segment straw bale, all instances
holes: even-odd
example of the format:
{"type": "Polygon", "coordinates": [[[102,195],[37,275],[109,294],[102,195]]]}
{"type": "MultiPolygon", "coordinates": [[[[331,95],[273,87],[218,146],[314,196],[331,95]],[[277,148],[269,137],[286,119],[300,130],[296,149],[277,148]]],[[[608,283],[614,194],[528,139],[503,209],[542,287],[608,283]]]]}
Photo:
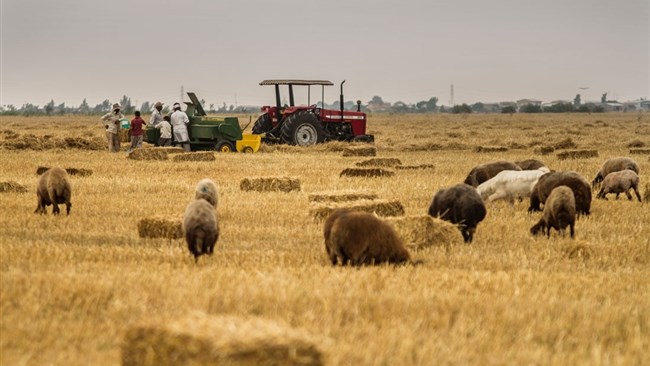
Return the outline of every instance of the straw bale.
{"type": "Polygon", "coordinates": [[[228,315],[208,315],[198,312],[194,312],[186,316],[171,321],[132,326],[126,331],[121,348],[122,366],[185,365],[201,366],[206,365],[292,365],[300,366],[321,365],[325,364],[325,354],[322,348],[324,342],[303,330],[292,328],[283,324],[257,317],[239,317],[228,315]]]}
{"type": "Polygon", "coordinates": [[[155,147],[156,150],[159,150],[164,151],[170,154],[175,153],[184,153],[186,152],[183,148],[179,147],[170,147],[166,146],[168,147],[155,147]]]}
{"type": "Polygon", "coordinates": [[[350,146],[352,147],[345,148],[343,151],[342,156],[346,157],[353,156],[376,156],[376,147],[372,146],[350,146]]]}
{"type": "MultiPolygon", "coordinates": [[[[93,174],[93,171],[89,169],[79,168],[65,168],[66,172],[70,175],[83,176],[89,176],[93,174]]],[[[36,172],[37,175],[41,175],[51,168],[50,167],[40,166],[38,166],[36,172]]]]}
{"type": "Polygon", "coordinates": [[[385,217],[394,216],[403,216],[405,212],[404,208],[400,201],[395,200],[391,201],[385,200],[358,200],[358,201],[334,203],[314,204],[308,213],[318,221],[325,220],[333,210],[340,208],[346,208],[355,211],[360,211],[372,213],[385,217]]]}
{"type": "Polygon", "coordinates": [[[568,150],[557,154],[558,159],[560,160],[573,159],[588,158],[597,157],[599,156],[598,151],[594,150],[568,150]]]}
{"type": "Polygon", "coordinates": [[[373,192],[363,191],[342,191],[334,192],[331,191],[327,192],[322,192],[310,194],[308,197],[309,202],[315,203],[324,202],[345,202],[361,200],[373,200],[378,198],[377,194],[373,192]]]}
{"type": "Polygon", "coordinates": [[[0,193],[5,192],[10,192],[23,193],[28,192],[28,189],[24,186],[14,181],[7,181],[3,182],[0,182],[0,193]]]}
{"type": "Polygon", "coordinates": [[[577,148],[577,144],[569,137],[556,143],[552,146],[556,149],[573,149],[577,148]]]}
{"type": "Polygon", "coordinates": [[[417,165],[410,165],[396,166],[395,169],[400,170],[409,170],[428,169],[435,169],[435,166],[432,164],[421,164],[417,165]]]}
{"type": "Polygon", "coordinates": [[[363,160],[365,161],[358,162],[354,165],[361,167],[375,166],[382,167],[393,167],[401,165],[403,163],[399,159],[395,158],[372,158],[374,159],[363,160]]]}
{"type": "Polygon", "coordinates": [[[650,183],[646,183],[644,191],[643,201],[646,202],[650,202],[650,183]]]}
{"type": "Polygon", "coordinates": [[[534,149],[534,153],[542,155],[547,155],[553,153],[555,150],[555,148],[551,146],[541,146],[534,149]]]}
{"type": "Polygon", "coordinates": [[[419,215],[417,216],[411,216],[387,218],[387,221],[393,226],[408,248],[416,250],[427,248],[433,246],[442,246],[447,247],[453,244],[463,244],[463,239],[457,227],[451,223],[428,215],[419,215]]]}
{"type": "Polygon", "coordinates": [[[481,153],[500,152],[505,152],[509,150],[507,147],[501,146],[477,146],[472,150],[475,152],[481,153]]]}
{"type": "Polygon", "coordinates": [[[72,149],[91,150],[96,150],[98,151],[106,149],[106,145],[105,141],[101,138],[97,137],[92,138],[74,137],[67,137],[63,139],[55,139],[55,143],[56,147],[66,149],[74,148],[72,149]]]}
{"type": "Polygon", "coordinates": [[[277,191],[288,192],[301,190],[301,183],[299,179],[287,177],[259,177],[257,178],[245,178],[240,181],[240,189],[243,191],[257,191],[262,192],[277,191]]]}
{"type": "Polygon", "coordinates": [[[626,147],[631,148],[641,148],[646,147],[646,143],[638,139],[634,139],[636,140],[630,141],[627,145],[626,143],[626,147]]]}
{"type": "Polygon", "coordinates": [[[392,171],[380,168],[347,168],[340,173],[340,177],[389,177],[394,176],[395,173],[392,171]]]}
{"type": "Polygon", "coordinates": [[[410,144],[406,146],[403,146],[401,150],[404,151],[412,152],[421,151],[437,151],[442,150],[445,148],[443,146],[437,143],[427,142],[423,143],[417,144],[410,144]]]}
{"type": "Polygon", "coordinates": [[[150,148],[144,149],[136,149],[129,153],[128,158],[134,160],[168,160],[168,154],[166,151],[155,148],[150,148]]]}
{"type": "Polygon", "coordinates": [[[125,143],[130,142],[130,130],[128,129],[120,129],[119,132],[119,139],[121,143],[125,143]]]}
{"type": "Polygon", "coordinates": [[[216,160],[213,152],[209,151],[204,151],[202,152],[192,152],[181,154],[175,154],[172,160],[177,162],[182,161],[212,161],[216,160]]]}
{"type": "Polygon", "coordinates": [[[630,154],[637,154],[641,155],[642,154],[650,154],[650,149],[645,148],[631,148],[629,151],[630,154]]]}
{"type": "Polygon", "coordinates": [[[140,237],[145,238],[162,238],[177,239],[183,237],[182,221],[179,219],[157,218],[146,218],[140,220],[138,223],[138,232],[140,237]]]}

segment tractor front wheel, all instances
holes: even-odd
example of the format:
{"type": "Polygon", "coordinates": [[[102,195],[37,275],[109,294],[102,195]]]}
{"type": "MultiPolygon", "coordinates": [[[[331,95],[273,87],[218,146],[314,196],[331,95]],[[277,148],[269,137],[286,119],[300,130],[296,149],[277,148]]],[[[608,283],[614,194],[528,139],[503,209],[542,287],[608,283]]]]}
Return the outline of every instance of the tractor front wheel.
{"type": "Polygon", "coordinates": [[[311,146],[317,143],[323,142],[325,137],[325,133],[321,123],[315,115],[309,111],[300,111],[288,117],[283,124],[281,130],[281,140],[286,143],[293,145],[304,146],[311,146]]]}
{"type": "Polygon", "coordinates": [[[257,120],[256,120],[252,129],[252,133],[255,134],[260,134],[268,132],[273,129],[273,127],[272,122],[270,117],[267,113],[263,113],[265,114],[260,115],[257,120]]]}
{"type": "Polygon", "coordinates": [[[235,151],[235,147],[233,143],[229,141],[222,141],[218,143],[217,143],[214,149],[218,152],[222,152],[226,153],[235,151]]]}

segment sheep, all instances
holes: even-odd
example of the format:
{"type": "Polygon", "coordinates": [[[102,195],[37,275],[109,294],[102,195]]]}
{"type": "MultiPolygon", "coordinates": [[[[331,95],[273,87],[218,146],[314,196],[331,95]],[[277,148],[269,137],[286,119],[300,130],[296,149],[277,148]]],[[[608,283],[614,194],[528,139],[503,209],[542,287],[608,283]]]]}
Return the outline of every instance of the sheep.
{"type": "Polygon", "coordinates": [[[337,209],[332,212],[325,222],[323,231],[324,235],[326,251],[332,264],[336,266],[339,261],[342,265],[349,265],[356,266],[378,264],[382,263],[399,264],[412,261],[410,255],[397,233],[388,223],[369,213],[344,209],[337,209]]]}
{"type": "Polygon", "coordinates": [[[542,175],[531,191],[529,212],[542,211],[541,204],[545,203],[549,195],[554,188],[561,185],[565,185],[573,190],[577,212],[585,215],[589,215],[591,206],[592,196],[591,188],[588,181],[578,173],[573,171],[566,172],[552,172],[542,175]]]}
{"type": "Polygon", "coordinates": [[[209,178],[205,178],[200,181],[197,185],[195,195],[195,199],[204,199],[210,203],[216,210],[218,203],[218,193],[216,184],[209,178]]]}
{"type": "Polygon", "coordinates": [[[602,187],[596,197],[607,200],[606,195],[609,193],[616,193],[616,199],[618,199],[620,193],[625,193],[629,201],[634,199],[628,190],[633,189],[640,203],[642,199],[638,189],[639,181],[639,176],[633,170],[624,170],[620,171],[609,173],[602,182],[602,187]]]}
{"type": "Polygon", "coordinates": [[[37,188],[37,197],[38,201],[35,213],[47,214],[46,206],[53,205],[53,214],[57,216],[60,212],[58,205],[64,203],[66,206],[66,214],[69,215],[72,206],[71,202],[72,188],[66,171],[58,167],[54,167],[49,169],[39,177],[37,188]]]}
{"type": "Polygon", "coordinates": [[[535,159],[527,159],[525,160],[519,161],[515,161],[515,164],[519,166],[522,170],[535,170],[545,166],[545,165],[542,161],[535,159]]]}
{"type": "Polygon", "coordinates": [[[437,217],[458,225],[465,242],[471,243],[478,223],[484,219],[487,212],[484,204],[476,189],[469,185],[463,183],[444,189],[439,190],[434,196],[429,208],[428,213],[430,216],[437,217]]]}
{"type": "Polygon", "coordinates": [[[537,182],[539,177],[551,171],[547,167],[543,166],[535,170],[527,170],[519,171],[505,170],[500,172],[492,178],[482,183],[477,187],[477,191],[483,200],[489,199],[490,202],[499,199],[507,198],[511,205],[514,205],[514,197],[521,199],[530,196],[532,188],[537,182]]]}
{"type": "Polygon", "coordinates": [[[629,170],[634,171],[638,176],[639,172],[639,167],[637,163],[631,158],[627,157],[615,157],[605,161],[593,180],[592,183],[592,188],[595,190],[598,186],[609,173],[625,170],[629,170]]]}
{"type": "Polygon", "coordinates": [[[506,170],[514,170],[518,171],[522,170],[520,167],[513,163],[508,161],[497,161],[476,166],[470,172],[464,182],[465,183],[474,187],[476,187],[480,184],[488,180],[494,176],[501,171],[506,170]]]}
{"type": "Polygon", "coordinates": [[[574,195],[572,189],[566,186],[562,185],[552,190],[545,204],[542,217],[537,224],[531,227],[530,231],[533,235],[537,235],[541,231],[543,235],[546,230],[547,237],[550,237],[551,227],[562,233],[568,225],[570,228],[570,237],[574,239],[574,230],[576,211],[576,204],[574,195]]]}
{"type": "Polygon", "coordinates": [[[194,257],[196,263],[200,255],[207,254],[212,255],[215,244],[218,239],[219,235],[218,218],[213,205],[205,199],[197,199],[190,202],[187,206],[184,214],[183,225],[183,230],[189,251],[194,257]]]}

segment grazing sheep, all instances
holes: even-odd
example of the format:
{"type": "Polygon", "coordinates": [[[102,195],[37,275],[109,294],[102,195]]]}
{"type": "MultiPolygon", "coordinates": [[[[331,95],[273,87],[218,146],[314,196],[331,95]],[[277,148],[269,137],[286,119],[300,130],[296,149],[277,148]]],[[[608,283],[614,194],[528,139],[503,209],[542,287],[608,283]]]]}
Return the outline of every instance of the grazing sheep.
{"type": "Polygon", "coordinates": [[[535,159],[527,159],[525,160],[519,161],[515,161],[515,164],[519,166],[522,170],[535,170],[545,166],[545,165],[542,161],[535,159]]]}
{"type": "Polygon", "coordinates": [[[509,203],[513,206],[515,197],[520,199],[530,196],[533,187],[541,176],[551,171],[544,166],[534,170],[527,170],[519,171],[505,170],[500,172],[492,178],[480,184],[476,189],[483,200],[489,199],[490,202],[500,199],[508,199],[509,203]]]}
{"type": "Polygon", "coordinates": [[[183,223],[183,229],[188,248],[195,258],[195,262],[198,262],[198,257],[204,254],[212,254],[216,242],[219,236],[218,219],[213,205],[204,199],[198,199],[189,203],[185,211],[183,223]]]}
{"type": "Polygon", "coordinates": [[[633,171],[637,174],[639,174],[639,167],[637,163],[631,158],[627,157],[616,157],[606,160],[592,182],[592,188],[596,189],[606,176],[610,173],[625,170],[629,170],[633,171]]]}
{"type": "Polygon", "coordinates": [[[476,166],[470,172],[464,182],[465,183],[474,187],[476,187],[480,184],[488,180],[493,177],[500,172],[504,170],[514,170],[518,171],[522,170],[519,166],[512,162],[506,161],[497,161],[476,166]]]}
{"type": "Polygon", "coordinates": [[[566,227],[570,226],[570,237],[574,239],[574,230],[576,211],[576,203],[572,189],[563,185],[554,188],[548,198],[544,207],[543,215],[539,222],[529,229],[533,235],[537,235],[541,229],[542,234],[546,233],[548,238],[550,236],[551,227],[562,233],[566,227]]]}
{"type": "Polygon", "coordinates": [[[561,185],[565,185],[573,190],[577,212],[582,214],[589,215],[591,206],[592,196],[591,188],[588,181],[578,173],[573,171],[565,172],[553,172],[542,175],[531,191],[529,212],[542,211],[541,204],[545,203],[552,190],[561,185]]]}
{"type": "Polygon", "coordinates": [[[458,225],[466,243],[471,243],[478,223],[484,219],[487,212],[484,204],[476,189],[469,185],[465,184],[458,184],[446,189],[441,189],[435,194],[428,211],[429,215],[435,217],[439,217],[444,220],[458,225]]]}
{"type": "Polygon", "coordinates": [[[215,183],[209,178],[205,178],[198,183],[196,188],[195,199],[204,199],[210,203],[216,210],[218,203],[218,196],[217,187],[215,183]]]}
{"type": "Polygon", "coordinates": [[[70,203],[72,191],[71,185],[66,171],[58,167],[54,167],[49,169],[41,175],[38,181],[37,192],[38,204],[35,213],[39,213],[43,214],[47,213],[46,206],[53,205],[53,214],[58,215],[60,212],[58,205],[64,203],[66,206],[66,214],[69,215],[72,204],[70,203]]]}
{"type": "Polygon", "coordinates": [[[395,231],[388,223],[369,213],[344,209],[339,209],[332,212],[324,224],[324,236],[326,250],[333,266],[337,264],[357,266],[385,263],[398,264],[411,261],[410,256],[403,243],[395,231]]]}
{"type": "Polygon", "coordinates": [[[639,176],[633,170],[624,170],[620,171],[609,173],[602,182],[602,187],[596,197],[607,200],[606,195],[610,193],[616,193],[616,199],[618,199],[620,193],[625,193],[629,201],[634,199],[628,190],[633,189],[640,203],[642,199],[638,189],[639,181],[639,176]]]}

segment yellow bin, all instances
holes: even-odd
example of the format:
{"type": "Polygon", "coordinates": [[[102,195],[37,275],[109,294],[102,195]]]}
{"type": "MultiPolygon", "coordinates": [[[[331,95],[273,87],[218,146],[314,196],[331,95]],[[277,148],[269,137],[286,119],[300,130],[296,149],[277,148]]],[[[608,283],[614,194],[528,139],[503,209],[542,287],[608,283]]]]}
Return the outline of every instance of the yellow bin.
{"type": "Polygon", "coordinates": [[[260,147],[261,143],[261,135],[255,134],[243,134],[241,140],[236,140],[236,151],[244,153],[253,153],[258,151],[260,147]]]}

